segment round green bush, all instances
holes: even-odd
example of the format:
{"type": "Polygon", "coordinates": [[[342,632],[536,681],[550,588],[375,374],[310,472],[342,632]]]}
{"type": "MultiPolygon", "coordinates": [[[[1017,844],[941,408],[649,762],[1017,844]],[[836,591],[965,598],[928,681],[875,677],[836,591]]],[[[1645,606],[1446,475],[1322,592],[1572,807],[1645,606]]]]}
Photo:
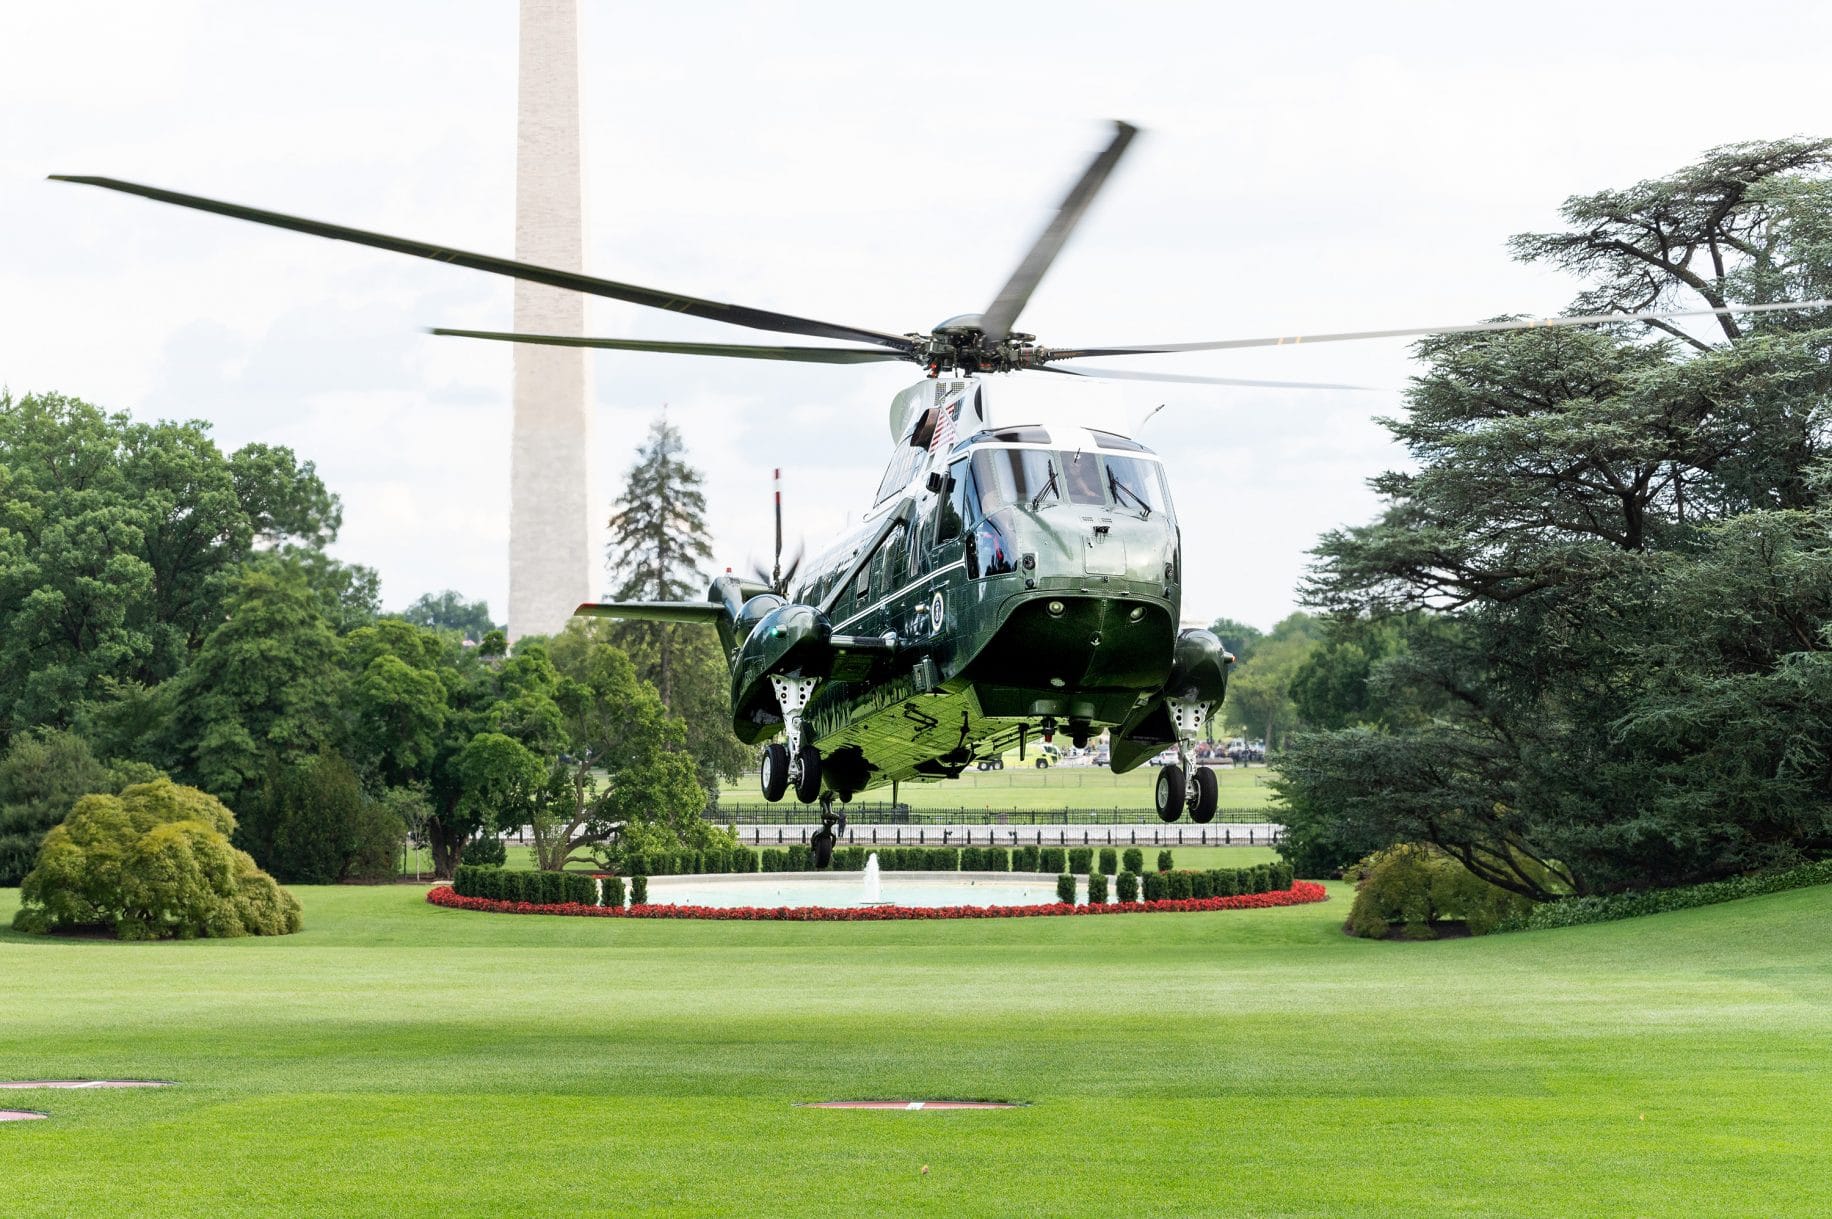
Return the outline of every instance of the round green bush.
{"type": "Polygon", "coordinates": [[[1503,921],[1521,918],[1532,905],[1526,898],[1488,883],[1436,848],[1422,844],[1402,844],[1370,855],[1358,868],[1360,879],[1345,928],[1353,935],[1369,938],[1433,939],[1439,935],[1442,923],[1461,920],[1472,935],[1486,934],[1503,921]]]}
{"type": "Polygon", "coordinates": [[[1057,880],[1057,895],[1059,901],[1068,904],[1076,903],[1077,889],[1075,877],[1070,874],[1061,874],[1057,880]]]}
{"type": "Polygon", "coordinates": [[[463,849],[462,858],[464,863],[481,866],[503,866],[506,862],[506,847],[502,839],[490,834],[468,841],[463,849]]]}
{"type": "Polygon", "coordinates": [[[89,795],[79,800],[64,821],[47,834],[32,872],[24,879],[14,926],[38,934],[60,929],[108,929],[124,940],[290,934],[300,929],[300,909],[296,900],[256,866],[252,858],[228,843],[236,822],[228,809],[209,794],[164,780],[127,786],[119,796],[89,795]]]}

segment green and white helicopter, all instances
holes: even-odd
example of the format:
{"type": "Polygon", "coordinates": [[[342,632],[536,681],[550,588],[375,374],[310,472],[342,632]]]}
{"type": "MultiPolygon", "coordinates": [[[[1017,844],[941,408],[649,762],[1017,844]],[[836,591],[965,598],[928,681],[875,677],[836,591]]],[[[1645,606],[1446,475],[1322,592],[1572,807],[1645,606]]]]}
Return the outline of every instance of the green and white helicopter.
{"type": "Polygon", "coordinates": [[[975,763],[1065,732],[1077,746],[1108,729],[1114,773],[1130,772],[1170,746],[1179,760],[1156,770],[1156,809],[1162,820],[1212,821],[1218,797],[1213,771],[1194,764],[1193,744],[1224,697],[1231,658],[1209,630],[1179,628],[1183,579],[1179,527],[1162,461],[1125,434],[1052,422],[993,425],[986,408],[985,376],[1017,372],[1224,385],[1336,389],[1359,387],[1074,367],[1075,360],[1666,318],[1828,304],[1818,302],[1197,342],[1048,347],[1013,329],[1024,306],[1135,136],[1136,128],[1120,122],[989,307],[922,331],[890,333],[702,299],[107,178],[53,176],[204,211],[745,327],[853,344],[849,346],[773,346],[613,339],[442,329],[433,333],[501,341],[734,358],[837,364],[906,361],[927,375],[895,397],[888,417],[892,456],[858,528],[782,578],[779,496],[776,575],[769,581],[719,576],[702,602],[602,602],[579,606],[578,615],[702,624],[717,631],[730,661],[733,730],[759,748],[762,794],[822,803],[823,827],[811,840],[816,863],[826,866],[845,818],[833,805],[892,782],[950,779],[975,763]]]}

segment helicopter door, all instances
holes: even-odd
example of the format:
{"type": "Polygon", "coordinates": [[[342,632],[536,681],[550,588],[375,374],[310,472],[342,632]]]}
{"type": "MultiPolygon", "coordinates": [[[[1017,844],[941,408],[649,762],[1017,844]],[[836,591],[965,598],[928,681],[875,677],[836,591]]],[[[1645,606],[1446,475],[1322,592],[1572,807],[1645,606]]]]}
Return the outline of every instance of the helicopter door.
{"type": "Polygon", "coordinates": [[[950,463],[934,517],[935,523],[928,570],[933,573],[961,562],[965,555],[967,538],[973,515],[972,506],[976,504],[969,461],[963,458],[950,463]]]}

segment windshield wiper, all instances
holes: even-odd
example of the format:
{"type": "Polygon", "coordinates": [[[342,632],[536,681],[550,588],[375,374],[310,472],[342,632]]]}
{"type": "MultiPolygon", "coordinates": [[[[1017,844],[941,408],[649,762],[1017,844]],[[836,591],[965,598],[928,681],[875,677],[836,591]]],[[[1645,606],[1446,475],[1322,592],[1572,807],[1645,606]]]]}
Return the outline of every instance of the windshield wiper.
{"type": "Polygon", "coordinates": [[[1122,493],[1132,500],[1139,508],[1142,520],[1148,519],[1152,511],[1151,507],[1142,497],[1119,481],[1114,473],[1109,468],[1108,475],[1109,485],[1117,500],[1122,493]]]}
{"type": "Polygon", "coordinates": [[[1035,511],[1046,494],[1054,490],[1060,495],[1060,490],[1057,484],[1057,471],[1053,460],[1049,465],[1049,476],[1044,485],[1032,499],[1029,506],[1031,510],[1035,511]]]}

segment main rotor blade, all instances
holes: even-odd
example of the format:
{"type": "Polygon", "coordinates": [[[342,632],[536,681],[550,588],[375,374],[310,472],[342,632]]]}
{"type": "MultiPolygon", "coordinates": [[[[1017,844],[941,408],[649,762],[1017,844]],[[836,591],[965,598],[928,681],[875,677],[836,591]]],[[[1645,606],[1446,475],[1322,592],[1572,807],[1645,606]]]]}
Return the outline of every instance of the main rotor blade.
{"type": "Polygon", "coordinates": [[[104,177],[50,175],[52,180],[91,185],[229,217],[391,251],[588,294],[757,329],[873,344],[902,352],[911,351],[911,341],[905,337],[662,291],[504,258],[467,252],[416,240],[397,237],[104,177]]]}
{"type": "Polygon", "coordinates": [[[1378,391],[1379,387],[1334,383],[1320,383],[1278,380],[1248,379],[1109,369],[1076,369],[1055,365],[1044,365],[1034,370],[1101,379],[1202,384],[1248,387],[1319,390],[1378,391]]]}
{"type": "Polygon", "coordinates": [[[1137,127],[1116,120],[1114,135],[1108,146],[1097,155],[1063,201],[1055,215],[981,318],[982,341],[989,350],[1005,339],[1031,295],[1137,132],[1137,127]]]}
{"type": "Polygon", "coordinates": [[[1602,314],[1455,325],[1187,343],[1048,349],[1048,359],[1070,359],[1276,346],[1444,334],[1492,332],[1591,325],[1625,321],[1639,321],[1825,307],[1832,306],[1832,300],[1812,300],[1689,310],[1602,314]]]}
{"type": "Polygon", "coordinates": [[[812,347],[760,346],[618,339],[442,328],[433,328],[428,332],[435,335],[472,338],[528,344],[654,352],[693,355],[835,364],[899,361],[910,358],[899,351],[812,347]]]}

